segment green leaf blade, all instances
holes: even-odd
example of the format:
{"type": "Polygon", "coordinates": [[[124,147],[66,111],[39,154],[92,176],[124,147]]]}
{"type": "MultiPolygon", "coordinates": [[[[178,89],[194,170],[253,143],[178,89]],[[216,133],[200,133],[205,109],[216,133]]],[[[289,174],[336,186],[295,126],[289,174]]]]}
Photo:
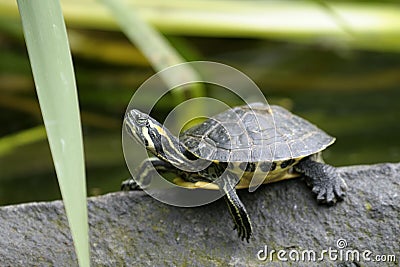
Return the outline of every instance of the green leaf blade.
{"type": "Polygon", "coordinates": [[[47,0],[38,1],[18,0],[18,5],[22,21],[24,33],[39,101],[61,192],[65,207],[80,266],[90,266],[88,235],[85,170],[81,127],[78,100],[74,73],[65,25],[59,1],[47,0]]]}

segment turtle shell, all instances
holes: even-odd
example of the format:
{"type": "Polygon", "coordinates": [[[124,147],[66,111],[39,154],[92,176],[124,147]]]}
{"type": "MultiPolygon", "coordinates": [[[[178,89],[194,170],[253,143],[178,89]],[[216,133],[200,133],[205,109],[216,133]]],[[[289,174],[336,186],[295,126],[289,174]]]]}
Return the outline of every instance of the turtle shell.
{"type": "Polygon", "coordinates": [[[291,113],[285,109],[279,106],[270,106],[260,103],[252,103],[254,104],[236,107],[219,114],[208,119],[202,123],[187,130],[180,135],[180,141],[187,149],[200,158],[212,161],[229,162],[244,162],[279,161],[300,158],[320,152],[333,143],[335,139],[311,123],[291,113]]]}

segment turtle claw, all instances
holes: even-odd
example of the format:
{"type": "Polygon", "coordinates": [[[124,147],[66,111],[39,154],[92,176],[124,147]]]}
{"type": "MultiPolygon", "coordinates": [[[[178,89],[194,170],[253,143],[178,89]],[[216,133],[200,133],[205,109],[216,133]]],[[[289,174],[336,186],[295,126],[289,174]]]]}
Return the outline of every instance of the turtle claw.
{"type": "Polygon", "coordinates": [[[249,240],[251,236],[251,233],[246,233],[246,231],[243,227],[239,227],[239,229],[235,224],[234,229],[235,230],[239,231],[238,232],[238,238],[242,240],[242,241],[246,238],[247,243],[249,243],[249,240]]]}
{"type": "Polygon", "coordinates": [[[249,244],[249,240],[252,234],[251,225],[250,223],[250,228],[246,228],[246,225],[243,224],[243,222],[234,221],[235,224],[233,228],[235,230],[237,230],[238,236],[243,242],[244,238],[249,244]]]}
{"type": "Polygon", "coordinates": [[[235,225],[233,229],[238,231],[238,235],[239,239],[243,240],[242,241],[246,238],[247,243],[249,243],[249,240],[251,236],[251,232],[249,233],[247,233],[246,229],[243,227],[237,227],[237,225],[235,225]]]}
{"type": "Polygon", "coordinates": [[[312,192],[317,195],[317,199],[318,203],[321,203],[329,205],[333,205],[337,202],[343,200],[346,194],[345,193],[347,187],[343,179],[339,175],[330,176],[329,179],[322,179],[313,186],[312,192]]]}
{"type": "Polygon", "coordinates": [[[312,192],[316,195],[317,202],[332,205],[333,205],[337,202],[343,200],[346,194],[347,186],[344,180],[340,176],[335,167],[319,162],[314,161],[310,158],[307,158],[299,163],[295,168],[297,172],[304,174],[306,182],[312,188],[312,192]]]}
{"type": "Polygon", "coordinates": [[[130,191],[140,189],[140,187],[136,182],[135,180],[131,178],[132,179],[124,180],[126,181],[122,182],[121,187],[121,191],[130,191]]]}

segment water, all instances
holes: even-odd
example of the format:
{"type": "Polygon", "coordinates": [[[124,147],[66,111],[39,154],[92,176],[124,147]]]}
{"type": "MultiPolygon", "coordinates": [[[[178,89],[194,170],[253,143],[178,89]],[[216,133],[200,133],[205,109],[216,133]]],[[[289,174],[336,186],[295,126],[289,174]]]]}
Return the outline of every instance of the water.
{"type": "MultiPolygon", "coordinates": [[[[310,47],[273,43],[266,44],[254,41],[243,40],[231,46],[232,40],[218,40],[228,47],[225,52],[211,53],[208,46],[213,46],[215,39],[203,39],[200,45],[197,38],[189,39],[204,55],[204,59],[214,60],[232,65],[243,71],[256,81],[271,104],[278,104],[289,108],[292,112],[302,116],[337,138],[337,142],[324,152],[326,162],[338,166],[387,162],[400,162],[400,110],[398,103],[400,96],[400,55],[384,53],[340,51],[317,47],[310,47]]],[[[82,111],[99,116],[87,116],[83,123],[87,168],[88,190],[89,195],[97,195],[119,190],[120,183],[129,176],[122,153],[120,124],[130,97],[143,80],[153,72],[148,68],[118,67],[111,65],[88,62],[78,58],[75,62],[82,111]]],[[[16,148],[0,156],[0,205],[36,201],[60,199],[60,194],[48,145],[46,139],[16,148]]],[[[0,90],[0,98],[12,99],[6,103],[0,102],[0,137],[42,124],[33,87],[26,55],[17,53],[9,47],[10,57],[14,63],[25,67],[18,68],[12,76],[6,72],[7,63],[0,67],[4,77],[12,78],[16,75],[22,75],[27,82],[22,84],[8,83],[0,90]]],[[[154,115],[159,118],[163,118],[169,110],[173,108],[172,101],[163,101],[154,115]]],[[[225,98],[231,105],[235,100],[222,91],[209,90],[209,96],[225,98]]]]}
{"type": "Polygon", "coordinates": [[[333,136],[337,138],[336,142],[324,153],[326,161],[337,166],[341,166],[359,164],[370,164],[384,162],[400,162],[400,126],[398,122],[400,118],[400,108],[396,103],[400,97],[400,91],[395,89],[389,90],[355,92],[339,91],[331,92],[296,92],[285,94],[291,97],[293,104],[293,112],[306,118],[333,136]]]}

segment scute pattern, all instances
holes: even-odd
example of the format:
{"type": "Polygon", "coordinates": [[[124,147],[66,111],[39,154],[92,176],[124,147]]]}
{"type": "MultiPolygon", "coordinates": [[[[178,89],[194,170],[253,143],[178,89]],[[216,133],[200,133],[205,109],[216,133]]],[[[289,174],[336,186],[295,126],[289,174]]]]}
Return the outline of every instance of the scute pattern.
{"type": "Polygon", "coordinates": [[[279,161],[302,157],[316,153],[321,151],[334,142],[335,138],[330,136],[309,122],[291,113],[285,109],[279,106],[268,106],[260,103],[256,103],[249,106],[241,106],[228,110],[213,117],[200,124],[193,127],[184,132],[180,137],[183,144],[193,153],[201,158],[209,160],[217,160],[223,162],[244,162],[279,161]]]}

